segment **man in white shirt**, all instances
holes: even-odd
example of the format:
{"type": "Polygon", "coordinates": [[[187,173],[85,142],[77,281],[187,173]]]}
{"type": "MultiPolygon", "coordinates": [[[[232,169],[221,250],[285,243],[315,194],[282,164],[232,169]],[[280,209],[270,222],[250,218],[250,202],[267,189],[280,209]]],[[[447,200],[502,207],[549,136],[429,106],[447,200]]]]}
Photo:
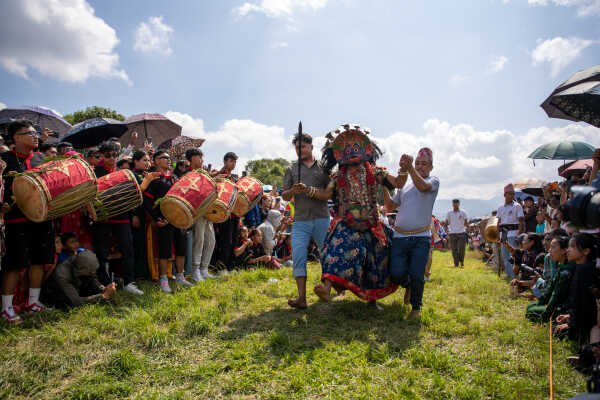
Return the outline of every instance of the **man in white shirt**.
{"type": "MultiPolygon", "coordinates": [[[[514,201],[515,191],[513,184],[508,184],[504,189],[505,204],[498,209],[497,214],[499,221],[498,225],[500,230],[502,239],[506,238],[506,240],[511,246],[516,248],[517,244],[516,240],[517,236],[524,232],[524,213],[521,205],[514,201]]],[[[506,274],[511,278],[515,278],[510,261],[510,254],[504,246],[501,246],[501,254],[506,274]]]]}
{"type": "Polygon", "coordinates": [[[466,228],[468,227],[468,220],[466,212],[465,212],[459,208],[460,202],[457,198],[452,201],[453,206],[453,210],[447,213],[446,222],[449,231],[450,245],[452,250],[452,254],[455,267],[464,267],[465,250],[467,242],[466,228]]]}

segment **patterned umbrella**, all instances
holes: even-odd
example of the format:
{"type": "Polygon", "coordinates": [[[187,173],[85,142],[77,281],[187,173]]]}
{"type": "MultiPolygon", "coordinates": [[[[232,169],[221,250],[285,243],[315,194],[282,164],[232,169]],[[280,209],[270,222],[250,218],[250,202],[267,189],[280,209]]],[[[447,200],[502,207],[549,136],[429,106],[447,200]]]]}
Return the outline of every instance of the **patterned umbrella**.
{"type": "Polygon", "coordinates": [[[205,140],[200,138],[193,138],[185,136],[179,136],[175,138],[167,141],[162,144],[159,149],[167,151],[173,160],[179,160],[183,159],[187,150],[194,147],[198,148],[201,147],[205,140]]]}
{"type": "Polygon", "coordinates": [[[536,159],[559,160],[576,160],[592,158],[594,151],[594,147],[584,142],[568,141],[558,141],[545,144],[539,147],[530,154],[528,158],[536,159]]]}
{"type": "Polygon", "coordinates": [[[130,144],[131,133],[135,131],[138,132],[138,137],[134,143],[134,147],[142,147],[144,143],[148,138],[152,138],[152,144],[155,146],[160,146],[165,142],[176,137],[181,136],[182,127],[164,116],[160,114],[154,114],[144,113],[128,117],[124,122],[127,126],[128,130],[126,134],[122,136],[121,141],[124,144],[130,144]]]}
{"type": "Polygon", "coordinates": [[[595,66],[578,72],[557,88],[552,93],[542,104],[541,106],[550,118],[559,118],[578,122],[582,121],[594,126],[600,127],[600,65],[595,66]]]}
{"type": "Polygon", "coordinates": [[[112,137],[121,137],[127,129],[127,126],[121,121],[108,118],[92,118],[94,119],[89,119],[75,125],[61,140],[72,143],[75,148],[85,148],[95,146],[112,137]]]}
{"type": "Polygon", "coordinates": [[[40,130],[47,128],[62,135],[66,134],[72,127],[68,122],[63,119],[60,115],[53,110],[45,107],[33,106],[21,106],[19,107],[7,108],[0,110],[0,118],[25,119],[30,121],[40,130]]]}

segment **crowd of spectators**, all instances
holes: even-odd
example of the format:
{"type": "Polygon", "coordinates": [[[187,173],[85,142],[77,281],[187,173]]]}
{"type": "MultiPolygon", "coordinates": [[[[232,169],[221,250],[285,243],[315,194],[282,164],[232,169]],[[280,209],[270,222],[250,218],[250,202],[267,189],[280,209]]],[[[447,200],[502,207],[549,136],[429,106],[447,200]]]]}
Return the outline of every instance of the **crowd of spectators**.
{"type": "Polygon", "coordinates": [[[87,303],[110,301],[118,289],[133,295],[145,295],[136,283],[143,279],[158,281],[163,292],[170,293],[172,281],[182,289],[221,273],[262,265],[273,269],[291,265],[290,229],[294,212],[293,201],[283,202],[277,189],[266,185],[261,201],[244,218],[232,217],[223,223],[215,224],[203,218],[188,230],[177,229],[161,215],[157,200],[164,196],[176,180],[192,170],[203,169],[214,177],[225,177],[235,182],[239,177],[233,173],[238,156],[231,152],[225,153],[223,167],[218,171],[204,166],[202,150],[190,147],[182,160],[172,159],[168,149],[155,148],[147,142],[141,149],[121,145],[117,139],[111,139],[93,148],[75,150],[68,142],[54,144],[47,140],[49,131],[37,132],[29,121],[21,120],[9,124],[7,143],[0,148],[0,172],[4,171],[2,182],[4,189],[0,221],[4,230],[0,281],[2,285],[2,319],[11,325],[22,322],[21,315],[57,308],[78,306],[87,303]],[[83,209],[54,220],[37,223],[27,220],[12,199],[12,172],[22,173],[46,162],[61,157],[80,157],[89,163],[98,178],[118,170],[128,169],[132,171],[143,192],[143,204],[134,210],[95,223],[83,209]]]}

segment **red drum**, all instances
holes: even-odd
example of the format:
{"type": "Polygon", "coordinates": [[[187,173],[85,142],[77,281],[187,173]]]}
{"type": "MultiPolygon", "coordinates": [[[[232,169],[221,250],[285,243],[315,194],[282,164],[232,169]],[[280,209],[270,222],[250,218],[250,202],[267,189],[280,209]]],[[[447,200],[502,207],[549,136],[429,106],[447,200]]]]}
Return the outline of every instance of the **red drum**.
{"type": "Polygon", "coordinates": [[[99,178],[97,182],[98,192],[94,200],[87,205],[88,211],[91,217],[95,221],[102,221],[129,211],[139,207],[142,203],[142,192],[135,176],[132,171],[126,169],[116,171],[99,178]]]}
{"type": "Polygon", "coordinates": [[[215,182],[209,175],[199,169],[188,173],[175,182],[175,183],[160,202],[160,208],[163,215],[173,226],[182,229],[190,228],[203,215],[207,212],[217,197],[217,186],[215,182]]]}
{"type": "Polygon", "coordinates": [[[17,204],[25,216],[31,221],[39,222],[60,217],[70,213],[80,208],[94,198],[97,192],[96,177],[90,165],[79,157],[74,157],[48,162],[15,177],[13,184],[13,191],[17,204]]]}
{"type": "Polygon", "coordinates": [[[217,197],[208,211],[204,215],[205,218],[215,223],[221,223],[226,221],[230,216],[236,200],[238,190],[235,184],[230,180],[223,178],[215,178],[217,186],[217,197]]]}
{"type": "Polygon", "coordinates": [[[262,189],[263,185],[258,179],[252,177],[246,176],[238,180],[236,183],[238,190],[238,194],[235,201],[232,212],[238,217],[242,217],[254,207],[262,197],[263,191],[262,189]]]}

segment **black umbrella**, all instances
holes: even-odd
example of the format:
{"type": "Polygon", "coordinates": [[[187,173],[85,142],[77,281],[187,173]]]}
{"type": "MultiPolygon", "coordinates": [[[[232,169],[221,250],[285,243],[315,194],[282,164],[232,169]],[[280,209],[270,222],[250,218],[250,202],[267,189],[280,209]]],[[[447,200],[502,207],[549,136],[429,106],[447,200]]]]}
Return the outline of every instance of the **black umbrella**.
{"type": "Polygon", "coordinates": [[[0,110],[0,118],[24,119],[28,120],[34,124],[36,128],[42,130],[46,128],[58,133],[60,135],[64,135],[72,126],[53,110],[46,107],[34,106],[21,106],[17,107],[7,108],[0,110]]]}
{"type": "Polygon", "coordinates": [[[594,126],[600,127],[600,65],[595,66],[578,72],[554,90],[550,96],[543,102],[541,106],[546,112],[549,117],[569,120],[578,122],[582,121],[594,126]]]}
{"type": "Polygon", "coordinates": [[[85,148],[95,146],[108,139],[113,137],[120,138],[127,130],[127,126],[120,121],[108,118],[93,118],[75,125],[65,136],[60,139],[64,142],[69,142],[76,148],[85,148]]]}

